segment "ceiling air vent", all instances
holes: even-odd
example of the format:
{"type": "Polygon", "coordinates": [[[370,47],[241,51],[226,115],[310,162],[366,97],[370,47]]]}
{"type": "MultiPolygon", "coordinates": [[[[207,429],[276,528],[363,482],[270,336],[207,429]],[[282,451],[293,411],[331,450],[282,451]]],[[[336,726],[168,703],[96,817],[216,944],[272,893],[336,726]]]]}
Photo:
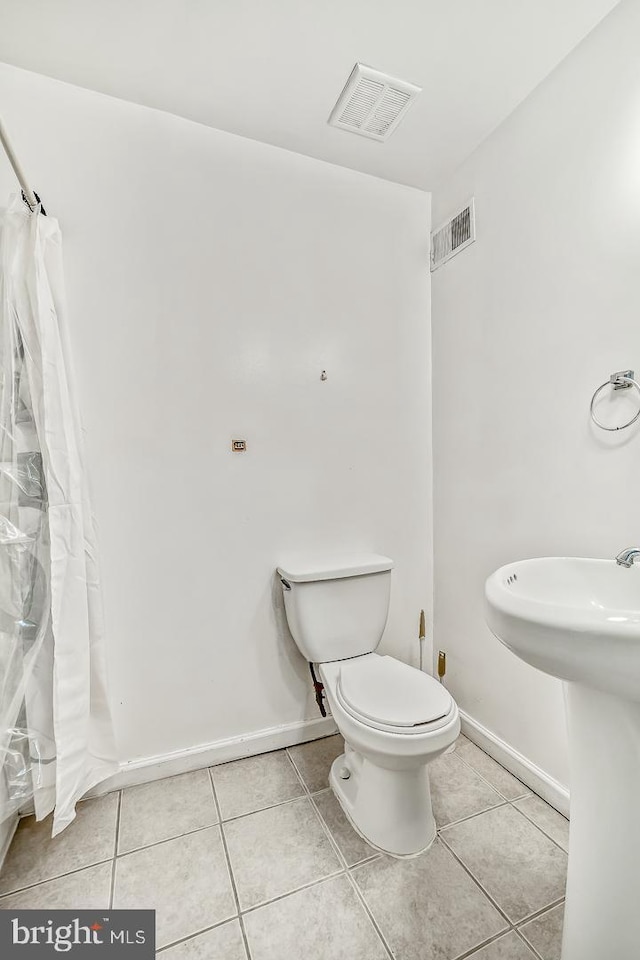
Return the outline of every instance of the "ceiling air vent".
{"type": "Polygon", "coordinates": [[[413,101],[421,91],[420,87],[391,77],[357,62],[329,118],[329,124],[375,140],[383,141],[387,139],[399,124],[413,101]]]}
{"type": "Polygon", "coordinates": [[[465,204],[462,210],[439,228],[431,233],[430,256],[430,267],[432,272],[450,259],[475,240],[475,219],[474,200],[473,198],[465,204]]]}

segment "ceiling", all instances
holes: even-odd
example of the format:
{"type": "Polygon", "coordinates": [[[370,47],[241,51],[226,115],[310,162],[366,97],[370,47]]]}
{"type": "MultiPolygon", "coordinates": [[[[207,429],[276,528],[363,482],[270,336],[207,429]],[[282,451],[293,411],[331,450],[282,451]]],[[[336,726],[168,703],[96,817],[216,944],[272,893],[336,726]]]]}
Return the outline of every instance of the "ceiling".
{"type": "Polygon", "coordinates": [[[598,23],[617,4],[615,0],[361,0],[0,0],[0,60],[87,88],[183,116],[207,125],[422,189],[431,189],[466,157],[598,23]],[[382,144],[327,125],[328,116],[356,60],[423,87],[421,95],[390,139],[382,144]]]}

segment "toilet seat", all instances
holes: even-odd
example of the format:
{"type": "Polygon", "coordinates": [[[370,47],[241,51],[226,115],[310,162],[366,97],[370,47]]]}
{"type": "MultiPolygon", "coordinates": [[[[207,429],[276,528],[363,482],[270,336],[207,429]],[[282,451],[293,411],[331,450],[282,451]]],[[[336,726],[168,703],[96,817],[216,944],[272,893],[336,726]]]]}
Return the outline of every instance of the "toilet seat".
{"type": "Polygon", "coordinates": [[[343,709],[355,719],[367,726],[393,733],[407,735],[423,733],[440,728],[448,723],[456,706],[448,691],[430,676],[391,657],[369,654],[339,663],[335,694],[343,709]]]}

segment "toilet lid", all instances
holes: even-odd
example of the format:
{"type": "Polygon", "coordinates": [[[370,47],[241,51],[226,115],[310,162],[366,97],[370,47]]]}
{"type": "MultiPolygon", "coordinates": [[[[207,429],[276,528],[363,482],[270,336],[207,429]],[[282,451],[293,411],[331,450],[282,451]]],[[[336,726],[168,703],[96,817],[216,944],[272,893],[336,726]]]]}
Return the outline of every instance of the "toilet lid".
{"type": "Polygon", "coordinates": [[[411,727],[430,723],[443,718],[450,712],[452,705],[451,695],[444,687],[430,676],[391,657],[374,655],[365,657],[358,657],[341,664],[338,686],[344,704],[361,717],[392,726],[411,727]]]}

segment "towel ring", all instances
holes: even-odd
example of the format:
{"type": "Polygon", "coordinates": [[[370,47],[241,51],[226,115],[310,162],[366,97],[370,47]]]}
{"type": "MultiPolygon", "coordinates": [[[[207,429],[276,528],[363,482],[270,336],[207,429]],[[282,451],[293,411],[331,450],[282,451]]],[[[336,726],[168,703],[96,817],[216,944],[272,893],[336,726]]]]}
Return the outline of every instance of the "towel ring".
{"type": "Polygon", "coordinates": [[[634,378],[634,370],[626,370],[612,374],[609,379],[597,388],[592,397],[590,407],[591,420],[600,428],[607,431],[613,432],[625,429],[637,421],[640,416],[640,407],[632,418],[627,422],[619,426],[613,427],[607,426],[598,420],[594,412],[594,404],[599,394],[608,386],[613,386],[614,390],[623,389],[634,387],[640,395],[640,385],[634,378]]]}

